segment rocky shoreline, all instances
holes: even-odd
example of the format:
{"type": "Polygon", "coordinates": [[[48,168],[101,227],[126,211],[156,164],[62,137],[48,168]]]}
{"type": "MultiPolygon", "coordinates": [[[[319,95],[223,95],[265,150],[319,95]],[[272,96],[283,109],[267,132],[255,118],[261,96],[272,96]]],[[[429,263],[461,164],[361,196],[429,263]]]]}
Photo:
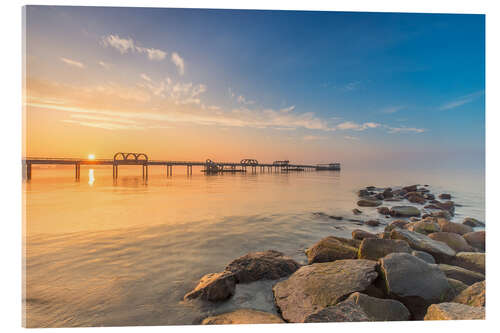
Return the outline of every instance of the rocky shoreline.
{"type": "MultiPolygon", "coordinates": [[[[461,223],[451,222],[457,206],[449,193],[432,194],[427,186],[412,185],[393,189],[370,186],[358,191],[359,200],[352,213],[359,216],[363,210],[376,210],[383,219],[372,219],[365,221],[349,218],[345,219],[370,227],[385,226],[382,232],[374,233],[359,229],[352,230],[352,239],[328,235],[305,250],[308,264],[302,265],[278,251],[252,252],[234,260],[226,266],[224,271],[203,276],[193,290],[183,296],[186,301],[197,299],[207,302],[223,302],[234,295],[237,284],[265,280],[277,280],[273,287],[274,299],[279,315],[252,309],[239,309],[203,319],[202,324],[236,324],[333,322],[485,319],[485,231],[473,228],[484,228],[485,224],[469,216],[461,223]]],[[[323,213],[314,213],[335,220],[343,220],[343,216],[330,216],[323,213]]]]}

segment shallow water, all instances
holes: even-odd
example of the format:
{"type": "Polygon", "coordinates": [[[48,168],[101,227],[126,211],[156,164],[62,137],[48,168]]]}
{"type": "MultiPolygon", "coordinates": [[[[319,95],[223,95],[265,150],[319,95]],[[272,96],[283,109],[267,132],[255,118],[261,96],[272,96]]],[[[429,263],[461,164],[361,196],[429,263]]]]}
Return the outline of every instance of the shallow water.
{"type": "MultiPolygon", "coordinates": [[[[30,327],[196,324],[203,317],[238,308],[247,307],[275,312],[271,288],[276,281],[263,281],[237,286],[236,295],[226,302],[211,304],[198,301],[183,302],[183,295],[194,287],[201,276],[207,273],[221,271],[231,260],[248,252],[272,249],[281,251],[302,263],[306,260],[303,250],[318,240],[330,234],[349,237],[352,230],[358,228],[373,232],[383,230],[383,225],[377,228],[362,226],[345,219],[380,218],[374,208],[362,208],[364,214],[354,217],[350,211],[355,207],[357,189],[368,185],[395,186],[417,183],[429,185],[433,193],[451,192],[454,202],[463,205],[457,208],[454,220],[460,221],[467,215],[484,221],[484,177],[482,172],[442,170],[430,172],[364,171],[344,170],[340,171],[230,174],[206,176],[194,167],[192,176],[187,176],[185,168],[174,168],[174,177],[166,177],[164,168],[152,167],[147,185],[142,179],[140,167],[121,168],[119,181],[113,185],[110,167],[82,167],[81,182],[74,182],[72,168],[33,168],[33,180],[24,184],[26,212],[25,235],[26,325],[30,327]],[[338,221],[315,213],[344,216],[344,220],[338,221]]],[[[389,223],[391,219],[381,218],[384,223],[389,223]]]]}

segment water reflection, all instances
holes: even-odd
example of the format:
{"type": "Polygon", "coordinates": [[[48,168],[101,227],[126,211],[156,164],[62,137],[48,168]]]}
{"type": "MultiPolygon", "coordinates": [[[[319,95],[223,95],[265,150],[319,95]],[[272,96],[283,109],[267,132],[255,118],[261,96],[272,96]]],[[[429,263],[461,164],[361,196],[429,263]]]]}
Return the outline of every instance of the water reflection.
{"type": "Polygon", "coordinates": [[[89,169],[89,173],[88,178],[89,178],[88,183],[90,186],[94,186],[93,185],[95,181],[94,173],[94,169],[89,169]]]}

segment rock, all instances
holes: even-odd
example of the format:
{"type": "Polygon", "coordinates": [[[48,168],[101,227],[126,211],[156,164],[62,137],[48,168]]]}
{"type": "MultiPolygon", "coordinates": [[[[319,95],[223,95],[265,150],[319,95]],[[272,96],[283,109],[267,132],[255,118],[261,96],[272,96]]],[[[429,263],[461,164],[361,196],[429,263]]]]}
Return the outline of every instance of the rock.
{"type": "Polygon", "coordinates": [[[391,188],[386,188],[383,192],[384,199],[391,198],[394,196],[394,195],[391,188]]]}
{"type": "Polygon", "coordinates": [[[377,189],[375,186],[368,186],[367,185],[366,190],[370,191],[373,191],[377,189]]]}
{"type": "Polygon", "coordinates": [[[335,305],[324,308],[309,315],[304,319],[303,323],[311,323],[334,322],[358,322],[369,321],[369,318],[360,306],[350,301],[344,301],[335,305]]]}
{"type": "Polygon", "coordinates": [[[443,193],[439,195],[438,198],[440,199],[447,200],[451,199],[451,195],[446,193],[443,193]]]}
{"type": "Polygon", "coordinates": [[[457,253],[446,244],[442,242],[436,241],[422,234],[402,229],[395,229],[391,231],[391,239],[401,239],[407,241],[411,248],[419,251],[423,251],[431,254],[438,263],[445,261],[449,262],[455,255],[457,253]]]}
{"type": "Polygon", "coordinates": [[[410,206],[395,206],[390,209],[390,215],[394,217],[403,217],[420,216],[420,212],[416,207],[410,206]]]}
{"type": "Polygon", "coordinates": [[[310,248],[305,251],[308,258],[308,263],[310,264],[314,263],[327,262],[344,259],[356,259],[360,241],[355,239],[350,239],[332,236],[329,236],[319,241],[310,248]]]}
{"type": "Polygon", "coordinates": [[[232,272],[236,279],[236,283],[247,283],[263,279],[273,280],[281,278],[289,275],[296,271],[301,265],[294,260],[285,256],[280,252],[272,250],[269,250],[264,252],[252,252],[234,260],[226,267],[226,271],[232,272]]]}
{"type": "Polygon", "coordinates": [[[424,208],[429,209],[435,209],[448,211],[452,216],[454,214],[455,208],[454,202],[450,201],[445,202],[441,202],[434,200],[430,200],[431,204],[424,206],[424,208]]]}
{"type": "Polygon", "coordinates": [[[393,196],[402,197],[404,197],[406,194],[408,192],[403,189],[398,189],[396,190],[391,191],[393,192],[393,196]]]}
{"type": "Polygon", "coordinates": [[[471,271],[461,267],[444,264],[437,264],[438,268],[448,277],[457,280],[461,281],[467,285],[471,285],[478,282],[485,280],[485,276],[482,274],[477,272],[471,271]]]}
{"type": "Polygon", "coordinates": [[[467,233],[473,232],[472,228],[466,225],[447,221],[447,222],[441,224],[441,231],[444,232],[456,233],[457,234],[463,235],[467,233]]]}
{"type": "Polygon", "coordinates": [[[439,226],[437,223],[424,221],[417,221],[419,222],[414,222],[407,225],[404,227],[408,230],[420,233],[426,235],[430,235],[428,234],[439,232],[440,230],[439,226]]]}
{"type": "Polygon", "coordinates": [[[433,194],[429,193],[425,193],[424,196],[425,199],[430,200],[435,200],[435,196],[433,194]]]}
{"type": "Polygon", "coordinates": [[[380,214],[385,215],[389,215],[390,211],[391,210],[387,207],[383,206],[384,207],[378,207],[377,210],[380,214]]]}
{"type": "Polygon", "coordinates": [[[475,231],[477,232],[472,232],[466,233],[463,235],[464,239],[468,242],[468,244],[475,248],[485,251],[485,231],[475,231]]]}
{"type": "Polygon", "coordinates": [[[477,282],[473,284],[458,294],[453,301],[454,302],[477,307],[484,307],[485,305],[486,292],[485,289],[485,281],[480,281],[482,282],[477,282]]]}
{"type": "Polygon", "coordinates": [[[367,220],[369,221],[365,221],[364,224],[370,226],[375,227],[380,225],[380,222],[377,220],[367,220]]]}
{"type": "Polygon", "coordinates": [[[365,197],[369,197],[370,194],[368,190],[364,189],[362,189],[358,191],[358,197],[362,198],[365,197]]]}
{"type": "Polygon", "coordinates": [[[474,248],[470,246],[464,238],[460,235],[455,233],[445,232],[434,232],[436,233],[428,234],[429,238],[446,243],[447,245],[457,252],[475,252],[474,248]]]}
{"type": "Polygon", "coordinates": [[[434,257],[428,253],[423,251],[412,251],[411,254],[416,257],[421,259],[427,262],[427,263],[434,264],[436,263],[434,257]]]}
{"type": "Polygon", "coordinates": [[[468,217],[466,217],[462,223],[471,227],[485,227],[485,224],[474,218],[468,217]]]}
{"type": "Polygon", "coordinates": [[[224,271],[225,272],[207,274],[201,278],[197,286],[191,292],[187,293],[184,297],[185,300],[194,299],[198,298],[203,300],[212,301],[221,301],[230,298],[233,294],[234,296],[236,280],[234,275],[230,272],[224,271]]]}
{"type": "Polygon", "coordinates": [[[374,199],[362,199],[357,202],[358,207],[359,206],[364,207],[376,207],[381,205],[382,203],[382,201],[374,199]]]}
{"type": "Polygon", "coordinates": [[[377,235],[376,235],[360,229],[356,229],[352,231],[352,238],[358,240],[362,240],[366,238],[377,238],[377,235]]]}
{"type": "Polygon", "coordinates": [[[411,202],[414,203],[424,204],[426,201],[426,200],[422,194],[418,192],[410,192],[406,194],[406,199],[411,202]]]}
{"type": "Polygon", "coordinates": [[[456,255],[450,263],[453,265],[461,267],[470,270],[483,274],[485,274],[485,253],[469,252],[461,252],[456,255]]]}
{"type": "Polygon", "coordinates": [[[412,186],[407,186],[402,188],[404,191],[409,192],[413,192],[417,191],[418,185],[410,185],[412,186]]]}
{"type": "Polygon", "coordinates": [[[462,282],[461,281],[450,278],[448,278],[448,282],[452,288],[453,290],[453,296],[450,300],[450,301],[458,296],[461,292],[468,288],[469,286],[462,282]]]}
{"type": "Polygon", "coordinates": [[[485,313],[484,308],[470,306],[462,304],[448,302],[450,303],[445,303],[433,304],[429,307],[425,316],[423,320],[480,320],[485,318],[485,313]]]}
{"type": "Polygon", "coordinates": [[[282,319],[275,315],[274,314],[262,311],[250,309],[239,309],[234,311],[213,316],[205,318],[201,324],[204,325],[214,325],[237,324],[266,324],[281,323],[285,323],[282,319]]]}
{"type": "Polygon", "coordinates": [[[449,221],[452,217],[452,216],[448,211],[444,210],[440,210],[438,211],[434,211],[423,215],[424,218],[428,216],[436,217],[437,218],[443,218],[449,221]]]}
{"type": "Polygon", "coordinates": [[[303,322],[308,316],[325,308],[336,304],[345,299],[350,294],[358,291],[363,292],[369,288],[378,275],[376,271],[377,262],[368,260],[357,259],[359,260],[338,260],[333,262],[321,263],[317,263],[302,267],[293,274],[286,280],[277,283],[273,288],[276,303],[281,312],[283,318],[289,322],[303,322]]]}
{"type": "Polygon", "coordinates": [[[382,239],[390,239],[390,232],[384,232],[386,231],[382,232],[377,234],[377,238],[382,239]]]}
{"type": "Polygon", "coordinates": [[[352,210],[353,214],[358,215],[362,214],[362,211],[356,208],[352,210]]]}
{"type": "Polygon", "coordinates": [[[379,260],[377,259],[382,258],[391,253],[396,253],[400,252],[407,253],[411,253],[411,249],[407,242],[402,240],[383,239],[377,238],[372,238],[368,239],[365,239],[361,242],[358,253],[358,259],[379,260]]]}
{"type": "Polygon", "coordinates": [[[445,275],[436,265],[431,265],[420,259],[407,253],[392,253],[379,260],[380,266],[380,275],[386,292],[389,297],[399,300],[408,308],[415,318],[419,319],[423,317],[425,313],[425,309],[431,304],[439,302],[452,291],[445,275]]]}
{"type": "Polygon", "coordinates": [[[403,227],[409,223],[410,222],[403,220],[395,220],[385,227],[384,231],[389,232],[396,228],[405,228],[403,227]]]}
{"type": "Polygon", "coordinates": [[[350,295],[346,300],[354,303],[361,307],[361,308],[368,317],[370,321],[406,321],[410,319],[410,313],[406,307],[401,302],[390,299],[382,299],[370,296],[357,292],[350,295]]]}

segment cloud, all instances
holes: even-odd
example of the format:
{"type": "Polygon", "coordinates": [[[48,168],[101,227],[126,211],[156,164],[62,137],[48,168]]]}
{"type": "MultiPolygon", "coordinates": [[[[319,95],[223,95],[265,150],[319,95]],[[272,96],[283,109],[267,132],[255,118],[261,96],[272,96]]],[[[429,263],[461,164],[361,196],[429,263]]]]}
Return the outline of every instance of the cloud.
{"type": "Polygon", "coordinates": [[[460,97],[453,101],[448,102],[439,107],[439,110],[448,110],[456,108],[468,103],[472,102],[474,100],[478,97],[484,94],[484,91],[481,91],[460,97]]]}
{"type": "Polygon", "coordinates": [[[361,81],[353,81],[348,83],[342,88],[346,91],[351,91],[355,90],[359,88],[361,84],[361,81]]]}
{"type": "Polygon", "coordinates": [[[83,63],[77,61],[62,57],[60,57],[60,60],[69,65],[72,66],[80,68],[84,68],[85,67],[83,63]]]}
{"type": "Polygon", "coordinates": [[[336,129],[345,130],[363,131],[367,129],[372,129],[381,126],[380,124],[371,122],[366,122],[362,124],[358,124],[354,122],[350,121],[348,121],[340,124],[336,126],[338,128],[336,129]]]}
{"type": "Polygon", "coordinates": [[[242,104],[246,104],[248,105],[253,104],[256,102],[251,100],[246,100],[246,99],[243,95],[239,95],[237,99],[238,103],[242,104]]]}
{"type": "Polygon", "coordinates": [[[165,59],[167,53],[159,49],[142,47],[143,46],[138,46],[136,41],[129,37],[127,38],[122,38],[117,35],[110,34],[101,38],[101,44],[106,47],[111,47],[116,49],[122,54],[130,53],[138,52],[136,53],[146,54],[150,60],[155,60],[159,61],[165,59]]]}
{"type": "Polygon", "coordinates": [[[108,70],[111,68],[112,64],[101,61],[99,61],[98,64],[104,68],[108,70]]]}
{"type": "Polygon", "coordinates": [[[389,130],[388,133],[423,133],[427,130],[422,128],[406,127],[397,127],[383,126],[385,127],[389,130]]]}
{"type": "Polygon", "coordinates": [[[391,106],[393,107],[388,107],[382,110],[381,113],[389,114],[393,114],[402,110],[406,107],[402,106],[391,106]]]}
{"type": "Polygon", "coordinates": [[[152,79],[150,77],[143,73],[143,74],[140,75],[141,78],[149,82],[152,82],[152,79]]]}
{"type": "Polygon", "coordinates": [[[345,139],[355,141],[359,141],[359,138],[358,137],[350,136],[344,136],[345,139]]]}
{"type": "Polygon", "coordinates": [[[313,141],[325,139],[324,138],[323,136],[307,135],[303,137],[303,140],[306,141],[313,141]]]}
{"type": "Polygon", "coordinates": [[[183,58],[178,54],[179,53],[173,52],[171,56],[171,58],[172,62],[177,66],[180,76],[184,74],[184,62],[183,58]]]}

